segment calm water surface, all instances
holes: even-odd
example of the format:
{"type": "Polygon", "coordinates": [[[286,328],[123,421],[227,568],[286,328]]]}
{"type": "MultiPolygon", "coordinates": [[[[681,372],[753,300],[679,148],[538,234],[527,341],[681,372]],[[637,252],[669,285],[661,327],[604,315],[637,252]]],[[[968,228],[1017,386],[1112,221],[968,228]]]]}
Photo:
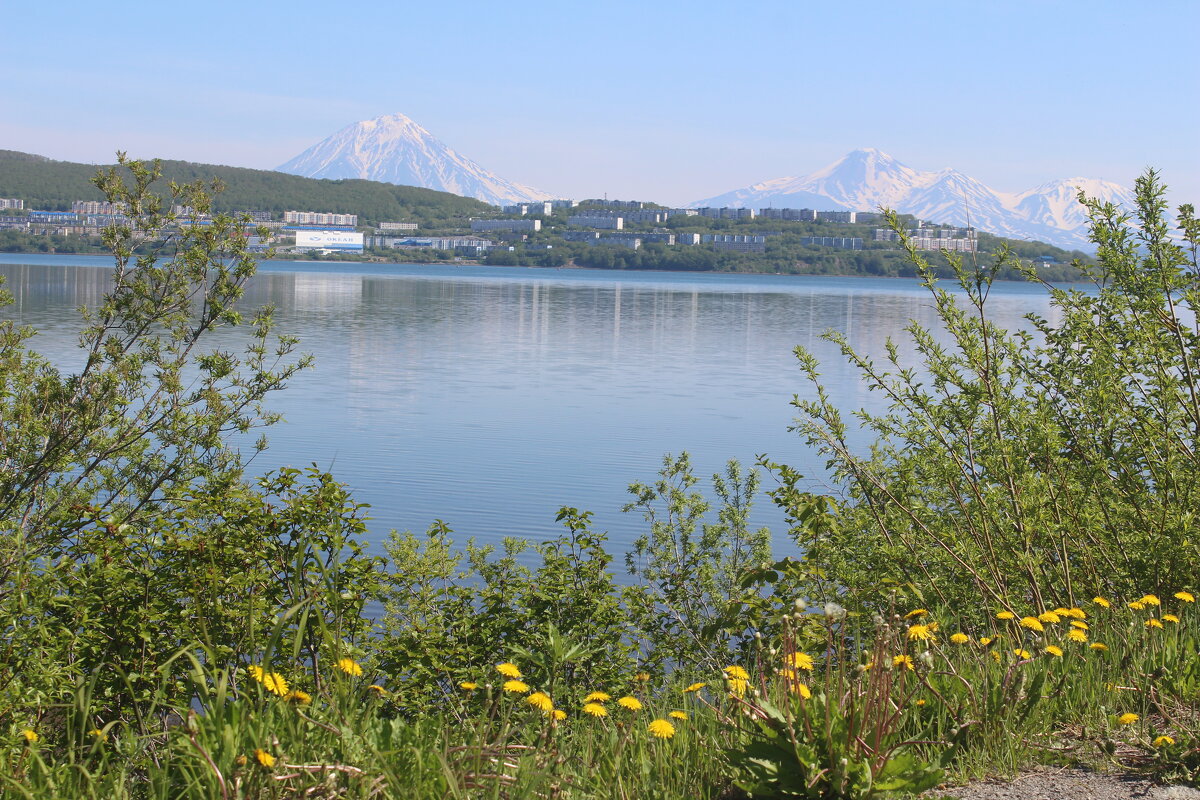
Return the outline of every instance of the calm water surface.
{"type": "MultiPolygon", "coordinates": [[[[509,535],[543,539],[561,532],[553,520],[560,505],[592,510],[597,527],[610,533],[614,551],[623,553],[644,527],[638,515],[621,513],[629,481],[653,479],[665,454],[689,450],[699,475],[711,475],[733,457],[749,465],[760,452],[795,466],[821,487],[822,464],[789,429],[792,396],[811,397],[791,351],[799,344],[817,352],[834,401],[845,409],[881,406],[821,335],[827,329],[844,331],[858,349],[881,358],[886,337],[899,337],[910,319],[933,325],[931,298],[914,280],[670,274],[516,268],[275,262],[262,265],[245,298],[248,304],[275,303],[279,330],[298,336],[317,364],[269,402],[288,422],[268,430],[272,446],[254,462],[257,472],[284,464],[329,468],[371,507],[371,539],[377,545],[391,529],[423,530],[435,519],[443,519],[461,537],[487,542],[509,535]]],[[[77,306],[95,304],[106,287],[111,260],[101,257],[0,255],[0,269],[17,301],[0,312],[40,330],[32,346],[66,368],[76,363],[77,306]]],[[[1021,326],[1023,313],[1048,309],[1042,292],[1026,284],[1006,283],[993,289],[992,312],[1004,325],[1021,326]]],[[[761,497],[755,520],[774,529],[778,550],[789,551],[780,515],[761,497]]]]}

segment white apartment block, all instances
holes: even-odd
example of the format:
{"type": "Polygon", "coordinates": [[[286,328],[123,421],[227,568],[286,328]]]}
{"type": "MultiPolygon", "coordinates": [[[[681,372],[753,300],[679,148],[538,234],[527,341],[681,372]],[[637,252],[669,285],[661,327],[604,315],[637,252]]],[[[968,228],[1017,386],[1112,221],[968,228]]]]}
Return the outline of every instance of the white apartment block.
{"type": "Polygon", "coordinates": [[[541,230],[541,220],[537,219],[530,220],[471,220],[471,232],[501,231],[518,232],[536,232],[541,230]]]}
{"type": "Polygon", "coordinates": [[[12,198],[8,199],[4,198],[0,198],[0,210],[12,209],[13,210],[24,210],[24,199],[12,198]]]}
{"type": "Polygon", "coordinates": [[[552,214],[554,206],[553,202],[549,201],[542,202],[524,203],[505,206],[502,209],[503,213],[519,216],[534,215],[539,215],[548,216],[552,214]]]}
{"type": "Polygon", "coordinates": [[[581,215],[570,216],[566,222],[569,226],[611,230],[622,230],[624,227],[624,221],[622,217],[614,217],[590,215],[581,215]]]}
{"type": "MultiPolygon", "coordinates": [[[[74,201],[71,206],[71,212],[83,215],[95,215],[97,214],[106,215],[122,214],[125,210],[125,203],[114,203],[106,201],[74,201]]],[[[4,201],[0,201],[0,208],[3,208],[4,201]]]]}
{"type": "Polygon", "coordinates": [[[355,227],[358,223],[358,217],[354,214],[340,214],[319,212],[297,211],[285,211],[284,216],[284,224],[314,225],[330,225],[355,227]]]}
{"type": "Polygon", "coordinates": [[[380,222],[377,228],[381,231],[415,231],[419,228],[417,223],[386,222],[380,222]]]}

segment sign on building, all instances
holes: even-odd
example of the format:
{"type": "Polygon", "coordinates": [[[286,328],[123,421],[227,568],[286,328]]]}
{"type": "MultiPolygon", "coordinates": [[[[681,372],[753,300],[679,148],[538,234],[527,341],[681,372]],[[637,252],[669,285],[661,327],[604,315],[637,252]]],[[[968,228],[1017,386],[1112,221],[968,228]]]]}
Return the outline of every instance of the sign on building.
{"type": "Polygon", "coordinates": [[[364,247],[363,233],[359,232],[310,230],[296,230],[296,246],[303,248],[355,251],[362,251],[364,247]]]}

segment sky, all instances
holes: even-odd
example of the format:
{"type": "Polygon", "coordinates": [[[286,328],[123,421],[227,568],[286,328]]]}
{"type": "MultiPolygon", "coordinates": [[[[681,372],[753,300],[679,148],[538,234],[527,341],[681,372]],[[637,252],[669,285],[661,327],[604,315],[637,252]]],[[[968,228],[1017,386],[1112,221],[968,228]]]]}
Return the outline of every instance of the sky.
{"type": "Polygon", "coordinates": [[[110,163],[114,153],[271,169],[348,124],[385,114],[403,112],[460,153],[505,178],[566,198],[603,197],[685,204],[767,179],[811,173],[858,147],[875,147],[920,170],[954,167],[1000,191],[1021,191],[1060,177],[1100,178],[1128,185],[1149,166],[1161,169],[1173,203],[1200,201],[1200,1],[1166,0],[1137,4],[1104,0],[853,2],[575,2],[269,2],[137,3],[12,2],[0,9],[0,50],[5,66],[0,83],[0,147],[62,160],[110,163]]]}

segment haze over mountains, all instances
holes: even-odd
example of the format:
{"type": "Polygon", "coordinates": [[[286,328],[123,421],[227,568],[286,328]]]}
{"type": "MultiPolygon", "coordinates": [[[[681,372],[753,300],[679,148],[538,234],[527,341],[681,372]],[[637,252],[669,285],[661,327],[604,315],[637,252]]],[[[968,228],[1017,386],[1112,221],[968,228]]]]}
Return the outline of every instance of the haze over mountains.
{"type": "Polygon", "coordinates": [[[533,188],[504,179],[447,146],[410,118],[398,113],[353,123],[311,147],[279,167],[278,171],[305,177],[334,179],[355,178],[441,190],[497,205],[552,199],[550,195],[533,188]]]}
{"type": "Polygon", "coordinates": [[[984,231],[1011,238],[1038,240],[1069,249],[1091,249],[1086,233],[1087,219],[1084,209],[1075,198],[1080,188],[1088,195],[1133,208],[1132,191],[1115,183],[1091,178],[1070,178],[1052,181],[1021,193],[1000,192],[957,170],[919,171],[878,150],[867,148],[852,151],[838,161],[808,175],[773,179],[692,203],[692,207],[795,208],[867,211],[883,206],[927,220],[962,226],[969,224],[984,231]]]}

